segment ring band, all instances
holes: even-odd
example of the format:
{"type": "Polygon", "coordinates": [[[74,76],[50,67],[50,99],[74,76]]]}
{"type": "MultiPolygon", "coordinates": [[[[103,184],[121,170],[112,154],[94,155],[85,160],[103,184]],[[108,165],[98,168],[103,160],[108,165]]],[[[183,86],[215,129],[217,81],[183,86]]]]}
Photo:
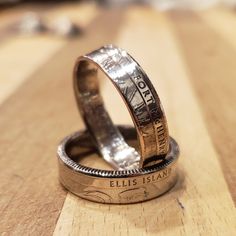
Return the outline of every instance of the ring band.
{"type": "MultiPolygon", "coordinates": [[[[101,170],[83,166],[77,163],[73,159],[73,146],[77,149],[83,149],[84,143],[90,150],[95,151],[95,148],[91,148],[92,140],[87,130],[82,132],[77,132],[65,138],[58,147],[59,178],[62,185],[71,192],[81,197],[92,201],[104,203],[113,203],[117,204],[134,203],[148,200],[156,197],[168,191],[176,183],[177,175],[176,163],[179,155],[179,149],[177,144],[174,139],[170,138],[170,147],[165,159],[154,165],[139,169],[115,171],[111,170],[101,170]]],[[[118,129],[124,136],[126,138],[131,129],[122,126],[118,129]]]]}
{"type": "Polygon", "coordinates": [[[166,118],[158,96],[154,88],[146,74],[135,60],[126,52],[122,49],[111,45],[105,46],[86,55],[80,57],[76,63],[74,71],[74,90],[78,106],[84,120],[96,144],[104,159],[116,169],[131,169],[155,164],[157,155],[163,157],[167,154],[169,147],[169,136],[166,118]],[[103,101],[98,89],[97,72],[98,68],[111,80],[123,99],[130,113],[136,129],[140,148],[139,153],[134,149],[128,146],[122,136],[112,122],[104,106],[103,101]]]}

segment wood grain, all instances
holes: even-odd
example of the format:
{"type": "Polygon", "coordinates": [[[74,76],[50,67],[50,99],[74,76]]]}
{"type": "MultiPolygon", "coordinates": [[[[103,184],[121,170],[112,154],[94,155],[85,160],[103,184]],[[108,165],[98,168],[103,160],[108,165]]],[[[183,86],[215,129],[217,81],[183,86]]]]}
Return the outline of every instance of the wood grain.
{"type": "Polygon", "coordinates": [[[0,108],[0,125],[1,135],[0,139],[1,147],[0,184],[1,194],[0,209],[1,213],[0,224],[0,233],[3,235],[51,235],[54,229],[64,201],[66,193],[58,183],[57,174],[56,147],[59,141],[64,135],[77,129],[78,124],[83,124],[78,117],[77,111],[75,105],[71,84],[71,73],[74,62],[77,56],[85,51],[91,50],[91,44],[97,47],[107,40],[107,43],[113,40],[122,18],[122,14],[111,12],[102,12],[89,25],[85,34],[78,39],[72,41],[56,53],[53,58],[42,67],[35,71],[21,86],[0,108]],[[111,16],[112,13],[113,19],[112,23],[117,27],[103,27],[111,16]],[[100,31],[102,35],[97,35],[95,29],[100,31]],[[103,38],[109,31],[109,37],[103,38]],[[63,112],[64,109],[71,112],[63,112]]]}
{"type": "MultiPolygon", "coordinates": [[[[0,105],[0,145],[0,235],[7,235],[158,235],[236,235],[236,214],[233,199],[235,182],[233,170],[235,163],[232,157],[235,145],[228,142],[229,138],[235,140],[234,128],[235,112],[230,109],[235,98],[233,91],[235,84],[233,67],[236,54],[231,31],[226,29],[218,22],[226,22],[234,26],[233,14],[222,10],[199,13],[158,13],[148,8],[132,7],[125,11],[113,11],[97,10],[97,17],[93,19],[94,5],[90,8],[85,6],[83,12],[93,20],[88,25],[85,33],[80,38],[62,44],[54,50],[50,45],[48,55],[31,63],[31,71],[23,66],[16,69],[23,79],[15,87],[9,82],[11,96],[0,105]],[[165,108],[171,133],[180,144],[181,152],[179,167],[179,180],[175,188],[161,197],[144,203],[128,205],[102,205],[83,200],[65,191],[58,183],[55,150],[60,139],[71,132],[84,127],[75,105],[71,83],[71,73],[74,61],[77,56],[106,43],[114,43],[126,49],[138,60],[152,80],[165,108]],[[217,115],[219,105],[223,113],[224,123],[217,115]],[[219,147],[219,143],[230,147],[226,151],[219,147]],[[223,20],[218,17],[224,15],[223,20]],[[218,85],[212,86],[217,81],[218,85]]],[[[109,83],[103,79],[101,87],[115,123],[131,122],[129,116],[116,96],[110,97],[111,92],[109,83]]],[[[64,11],[76,17],[76,11],[67,5],[62,5],[54,11],[55,16],[64,11]]],[[[0,44],[0,51],[10,50],[9,44],[0,44]]],[[[9,77],[9,70],[4,68],[5,78],[9,77]]],[[[2,63],[6,65],[4,59],[7,51],[2,55],[2,63]]],[[[17,47],[19,41],[15,40],[12,46],[17,47]]],[[[27,57],[23,58],[24,62],[28,61],[27,57]]],[[[8,68],[12,69],[10,62],[8,68]]],[[[41,55],[39,51],[34,53],[41,55]]],[[[0,84],[4,82],[0,78],[0,84]]]]}
{"type": "Polygon", "coordinates": [[[60,40],[55,41],[55,40],[44,37],[30,38],[21,38],[13,39],[9,40],[1,45],[0,48],[1,53],[0,56],[0,63],[3,65],[8,65],[1,68],[1,88],[0,101],[2,102],[10,96],[26,78],[32,74],[35,70],[35,68],[42,66],[45,62],[45,61],[49,60],[52,55],[63,46],[64,42],[60,40]],[[22,68],[19,70],[14,68],[22,68]],[[42,45],[39,48],[38,45],[42,45]]]}
{"type": "MultiPolygon", "coordinates": [[[[172,33],[168,19],[149,10],[135,9],[126,14],[126,27],[122,28],[118,38],[117,43],[132,53],[144,67],[151,77],[154,84],[164,101],[171,133],[178,141],[181,147],[180,178],[178,185],[170,192],[162,197],[145,203],[123,206],[109,206],[90,203],[68,194],[53,235],[94,235],[98,231],[106,235],[153,235],[157,234],[166,235],[223,235],[232,235],[235,231],[235,220],[236,215],[233,202],[227,188],[218,160],[217,154],[213,146],[202,115],[198,102],[192,89],[181,53],[172,33]],[[148,34],[149,44],[142,45],[148,34]],[[143,18],[139,19],[141,14],[143,18]]],[[[116,106],[116,114],[123,114],[118,108],[122,106],[116,106]]]]}
{"type": "Polygon", "coordinates": [[[207,124],[214,146],[220,157],[221,165],[234,201],[236,203],[236,173],[235,175],[236,163],[235,158],[232,154],[236,152],[236,140],[235,136],[236,130],[236,113],[235,104],[236,98],[235,87],[236,83],[235,81],[236,73],[235,69],[236,43],[236,32],[232,30],[236,25],[235,15],[229,12],[221,11],[214,9],[202,15],[192,14],[191,16],[182,14],[174,13],[171,14],[173,24],[173,28],[186,64],[188,69],[188,73],[194,88],[196,94],[201,104],[201,108],[207,124]]]}

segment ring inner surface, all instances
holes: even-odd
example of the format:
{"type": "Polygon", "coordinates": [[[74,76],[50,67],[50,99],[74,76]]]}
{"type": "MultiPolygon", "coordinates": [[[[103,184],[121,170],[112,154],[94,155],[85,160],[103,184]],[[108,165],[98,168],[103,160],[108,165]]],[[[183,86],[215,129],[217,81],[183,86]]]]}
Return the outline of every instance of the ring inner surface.
{"type": "Polygon", "coordinates": [[[86,124],[95,142],[103,157],[113,168],[119,170],[139,168],[140,154],[132,147],[127,144],[122,135],[115,125],[113,123],[104,105],[103,99],[100,93],[97,75],[97,65],[96,65],[88,60],[81,60],[75,70],[75,74],[74,87],[78,106],[86,124]]]}
{"type": "MultiPolygon", "coordinates": [[[[95,147],[91,136],[88,131],[85,131],[80,133],[80,135],[75,138],[70,140],[65,146],[65,151],[68,157],[75,162],[81,165],[86,166],[91,168],[107,170],[113,170],[113,168],[106,162],[101,158],[96,147],[95,147]]],[[[133,127],[129,126],[125,126],[124,125],[120,126],[116,126],[116,128],[119,132],[124,138],[127,143],[132,147],[137,148],[138,144],[136,137],[136,131],[133,127]]],[[[161,158],[158,162],[158,163],[162,163],[163,161],[161,158]]],[[[168,160],[168,158],[165,159],[168,160]]]]}

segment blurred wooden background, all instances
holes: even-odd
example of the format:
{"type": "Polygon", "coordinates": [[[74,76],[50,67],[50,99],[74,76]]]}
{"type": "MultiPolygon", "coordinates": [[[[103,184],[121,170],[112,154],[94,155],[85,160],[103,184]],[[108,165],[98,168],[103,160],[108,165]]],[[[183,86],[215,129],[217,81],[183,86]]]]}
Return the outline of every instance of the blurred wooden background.
{"type": "MultiPolygon", "coordinates": [[[[236,108],[236,11],[222,8],[213,8],[199,12],[180,12],[176,11],[166,12],[159,12],[147,7],[135,6],[126,9],[114,10],[99,9],[90,3],[76,4],[67,3],[45,8],[29,5],[6,9],[0,12],[0,159],[0,235],[162,235],[236,235],[236,213],[235,209],[236,195],[236,108]],[[83,200],[65,191],[58,182],[56,152],[57,144],[64,136],[84,127],[75,105],[72,88],[72,70],[75,58],[82,54],[107,43],[113,43],[125,49],[138,60],[152,80],[162,100],[167,116],[171,135],[179,142],[181,153],[179,164],[180,179],[174,189],[161,197],[144,203],[128,205],[103,205],[83,200]],[[83,34],[74,39],[68,40],[50,34],[28,37],[8,33],[7,27],[20,17],[26,10],[40,12],[49,22],[56,17],[66,14],[85,29],[83,34]]],[[[107,83],[103,81],[101,88],[104,92],[109,110],[111,110],[116,123],[129,123],[128,113],[124,113],[118,102],[110,95],[107,83]]]]}

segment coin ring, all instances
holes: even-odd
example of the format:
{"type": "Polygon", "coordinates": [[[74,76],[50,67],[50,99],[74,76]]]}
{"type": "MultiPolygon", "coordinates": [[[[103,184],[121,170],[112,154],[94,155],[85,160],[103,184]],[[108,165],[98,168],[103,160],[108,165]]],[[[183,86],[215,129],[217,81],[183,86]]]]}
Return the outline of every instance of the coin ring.
{"type": "Polygon", "coordinates": [[[74,87],[75,95],[80,112],[88,129],[93,137],[94,142],[105,160],[109,163],[116,169],[131,169],[155,164],[155,162],[159,160],[155,157],[163,157],[167,154],[169,146],[169,136],[166,118],[159,98],[153,86],[148,77],[139,64],[125,51],[112,45],[108,45],[100,48],[84,56],[79,57],[74,68],[74,87]],[[139,152],[128,146],[122,136],[116,128],[104,106],[103,100],[100,94],[97,77],[97,70],[100,69],[111,81],[123,99],[126,106],[130,114],[137,132],[137,138],[139,142],[139,152]]]}
{"type": "Polygon", "coordinates": [[[89,136],[87,131],[79,131],[65,138],[58,147],[58,152],[59,178],[62,185],[71,192],[82,198],[96,202],[105,203],[123,204],[140,202],[152,199],[164,193],[169,190],[175,185],[177,178],[177,162],[179,155],[179,149],[178,145],[173,138],[170,138],[170,148],[164,160],[157,164],[143,168],[128,170],[121,170],[117,171],[111,170],[103,170],[87,167],[79,164],[70,158],[68,151],[68,147],[75,142],[79,143],[79,140],[82,136],[87,134],[89,136]]]}

